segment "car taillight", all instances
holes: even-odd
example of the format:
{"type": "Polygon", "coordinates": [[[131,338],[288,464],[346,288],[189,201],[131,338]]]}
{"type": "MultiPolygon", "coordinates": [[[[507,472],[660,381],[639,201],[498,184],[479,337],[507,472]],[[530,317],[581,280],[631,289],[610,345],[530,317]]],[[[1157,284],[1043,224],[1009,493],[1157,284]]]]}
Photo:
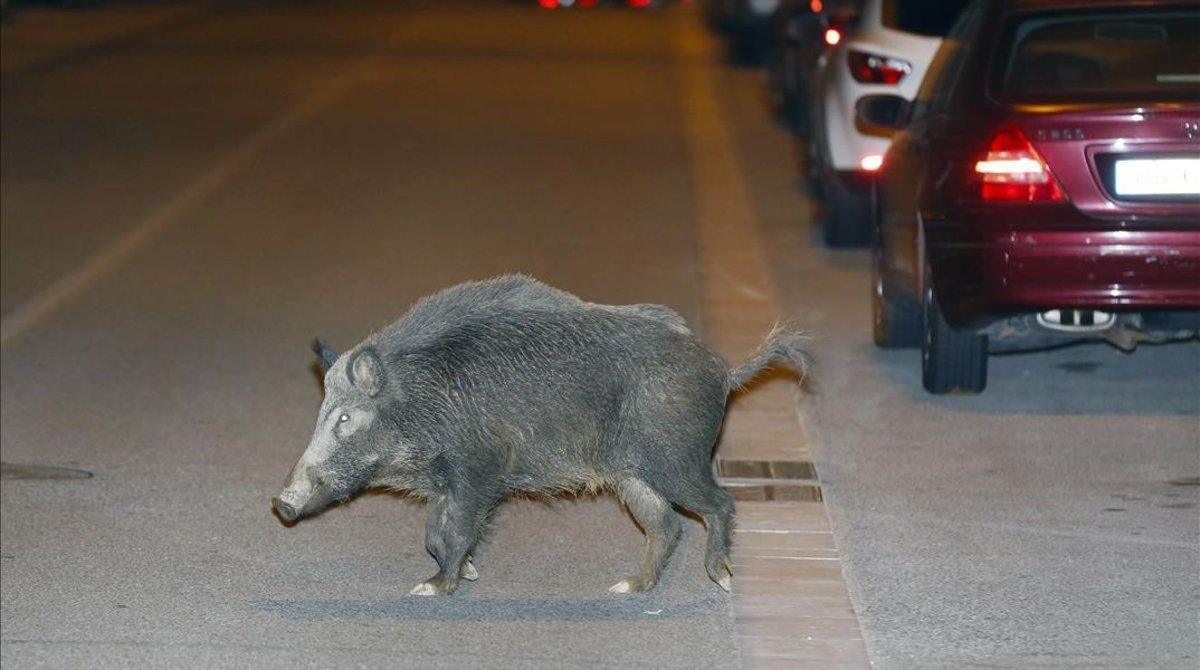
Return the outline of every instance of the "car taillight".
{"type": "Polygon", "coordinates": [[[1022,131],[1014,124],[1002,128],[994,135],[985,154],[974,166],[975,181],[980,184],[979,196],[985,201],[1056,202],[1066,200],[1061,189],[1042,158],[1022,131]]]}
{"type": "Polygon", "coordinates": [[[883,154],[871,154],[863,157],[860,162],[860,166],[863,171],[870,172],[878,171],[883,165],[883,154]]]}
{"type": "Polygon", "coordinates": [[[898,83],[911,72],[912,67],[909,62],[899,59],[881,55],[852,50],[848,52],[848,64],[852,75],[855,80],[862,83],[884,84],[893,85],[898,83]]]}

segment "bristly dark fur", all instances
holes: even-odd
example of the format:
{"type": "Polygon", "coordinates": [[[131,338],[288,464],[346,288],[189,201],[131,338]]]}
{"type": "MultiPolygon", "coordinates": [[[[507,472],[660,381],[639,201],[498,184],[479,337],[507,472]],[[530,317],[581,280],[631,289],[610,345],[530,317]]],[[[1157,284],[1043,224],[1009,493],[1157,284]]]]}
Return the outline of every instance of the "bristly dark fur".
{"type": "Polygon", "coordinates": [[[768,335],[764,343],[750,360],[729,372],[731,388],[736,389],[742,388],[765,369],[779,362],[785,363],[799,374],[802,380],[808,374],[812,363],[811,356],[801,348],[801,343],[807,338],[800,333],[787,330],[778,324],[768,335]]]}
{"type": "Polygon", "coordinates": [[[326,372],[336,362],[338,355],[327,345],[319,339],[315,339],[311,345],[313,352],[317,355],[321,368],[322,372],[326,372]]]}
{"type": "Polygon", "coordinates": [[[521,275],[458,285],[420,301],[404,317],[340,357],[318,341],[314,348],[329,367],[322,417],[345,412],[364,425],[350,434],[334,423],[326,436],[319,424],[308,453],[322,454],[298,465],[292,480],[316,481],[327,490],[306,500],[301,515],[316,513],[330,500],[344,498],[370,485],[414,491],[428,500],[427,546],[441,568],[422,593],[453,593],[461,574],[474,571],[467,559],[492,508],[517,492],[550,493],[567,490],[614,488],[648,534],[649,547],[644,570],[617,585],[628,592],[653,588],[681,530],[673,504],[702,516],[709,530],[706,567],[712,579],[727,588],[733,500],[714,480],[710,459],[724,417],[727,395],[773,363],[786,362],[803,374],[809,363],[796,335],[776,328],[754,358],[733,370],[694,335],[677,312],[659,305],[608,306],[590,303],[521,275]]]}

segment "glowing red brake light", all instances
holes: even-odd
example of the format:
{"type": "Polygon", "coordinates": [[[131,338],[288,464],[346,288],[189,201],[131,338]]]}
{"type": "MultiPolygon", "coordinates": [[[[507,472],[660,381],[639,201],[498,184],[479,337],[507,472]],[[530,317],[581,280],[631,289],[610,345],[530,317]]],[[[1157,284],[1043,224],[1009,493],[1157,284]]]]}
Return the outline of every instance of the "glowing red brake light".
{"type": "Polygon", "coordinates": [[[1056,202],[1066,200],[1057,182],[1045,162],[1021,130],[1014,124],[1001,129],[993,136],[986,153],[974,166],[974,178],[980,185],[979,195],[983,201],[1035,202],[1056,202]]]}
{"type": "Polygon", "coordinates": [[[856,81],[863,83],[869,83],[893,85],[898,83],[911,72],[912,68],[911,64],[905,60],[859,51],[848,51],[848,64],[852,75],[856,81]]]}
{"type": "Polygon", "coordinates": [[[876,172],[883,166],[883,154],[871,154],[863,157],[860,162],[861,169],[867,172],[876,172]]]}

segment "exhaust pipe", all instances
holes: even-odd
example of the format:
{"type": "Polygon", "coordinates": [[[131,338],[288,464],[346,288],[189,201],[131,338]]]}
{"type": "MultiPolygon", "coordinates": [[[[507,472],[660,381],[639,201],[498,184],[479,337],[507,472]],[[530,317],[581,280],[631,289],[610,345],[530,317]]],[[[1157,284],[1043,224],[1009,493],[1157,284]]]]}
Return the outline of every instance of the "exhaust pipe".
{"type": "Polygon", "coordinates": [[[1054,309],[1037,314],[1036,321],[1041,327],[1055,331],[1076,334],[1096,333],[1111,328],[1116,322],[1116,315],[1098,310],[1084,309],[1054,309]]]}

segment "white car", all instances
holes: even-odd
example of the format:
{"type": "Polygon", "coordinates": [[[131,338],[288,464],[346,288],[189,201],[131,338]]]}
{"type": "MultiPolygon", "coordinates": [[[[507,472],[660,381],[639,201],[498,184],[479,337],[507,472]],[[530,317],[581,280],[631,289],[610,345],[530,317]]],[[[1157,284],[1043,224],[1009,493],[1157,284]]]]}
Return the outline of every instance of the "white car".
{"type": "Polygon", "coordinates": [[[864,133],[856,126],[855,104],[865,94],[890,93],[913,100],[932,58],[965,2],[960,0],[866,0],[855,30],[842,38],[837,46],[826,54],[818,65],[812,115],[813,133],[809,144],[811,177],[817,182],[824,201],[823,236],[828,246],[859,246],[867,244],[871,237],[871,174],[880,167],[889,143],[888,138],[864,133]]]}

